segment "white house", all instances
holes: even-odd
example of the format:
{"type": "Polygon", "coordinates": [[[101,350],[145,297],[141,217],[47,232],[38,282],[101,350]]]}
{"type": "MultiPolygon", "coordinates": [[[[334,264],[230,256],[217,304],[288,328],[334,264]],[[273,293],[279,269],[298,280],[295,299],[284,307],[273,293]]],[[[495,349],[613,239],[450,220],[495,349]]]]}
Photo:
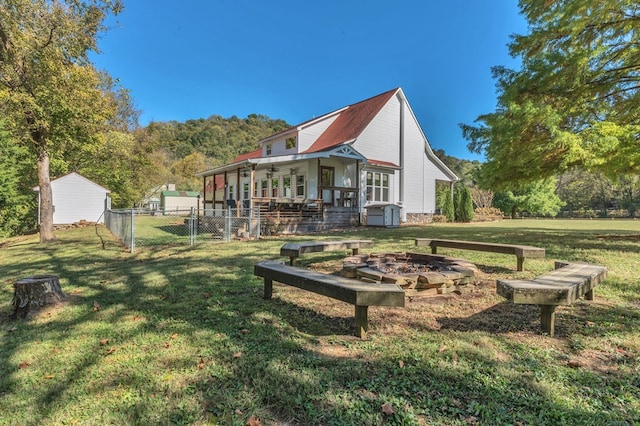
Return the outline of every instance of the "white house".
{"type": "Polygon", "coordinates": [[[396,88],[360,102],[336,110],[292,127],[258,142],[259,149],[237,157],[229,164],[199,173],[203,180],[204,194],[203,207],[218,210],[234,204],[249,207],[268,205],[271,212],[320,205],[326,220],[328,211],[334,213],[347,209],[357,214],[362,224],[369,205],[393,204],[398,206],[401,221],[428,221],[436,209],[436,182],[440,181],[452,185],[458,178],[434,154],[401,88],[396,88]],[[222,199],[209,189],[213,187],[212,182],[223,179],[226,194],[222,199]]]}
{"type": "MultiPolygon", "coordinates": [[[[104,218],[103,214],[105,210],[110,208],[109,190],[77,173],[74,172],[51,181],[53,205],[53,225],[59,225],[70,224],[82,221],[104,223],[104,218]]],[[[40,208],[40,195],[39,186],[32,189],[38,193],[38,204],[40,208]]]]}

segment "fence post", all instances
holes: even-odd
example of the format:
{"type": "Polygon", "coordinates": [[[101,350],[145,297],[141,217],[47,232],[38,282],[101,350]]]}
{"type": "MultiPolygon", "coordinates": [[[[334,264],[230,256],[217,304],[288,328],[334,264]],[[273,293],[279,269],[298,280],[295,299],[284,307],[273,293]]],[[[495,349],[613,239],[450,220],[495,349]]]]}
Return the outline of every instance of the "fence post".
{"type": "Polygon", "coordinates": [[[195,225],[196,220],[194,212],[194,207],[191,207],[190,212],[189,219],[188,224],[189,222],[189,240],[190,246],[193,246],[195,242],[195,233],[196,223],[195,225]]]}
{"type": "Polygon", "coordinates": [[[260,212],[260,208],[255,208],[257,220],[256,231],[256,239],[258,239],[259,240],[261,236],[261,223],[260,212]]]}
{"type": "Polygon", "coordinates": [[[227,208],[225,218],[225,223],[224,240],[228,242],[231,238],[231,210],[230,206],[227,206],[227,208]]]}
{"type": "Polygon", "coordinates": [[[134,254],[135,248],[135,209],[131,208],[131,223],[130,227],[131,231],[131,235],[130,252],[134,254]]]}

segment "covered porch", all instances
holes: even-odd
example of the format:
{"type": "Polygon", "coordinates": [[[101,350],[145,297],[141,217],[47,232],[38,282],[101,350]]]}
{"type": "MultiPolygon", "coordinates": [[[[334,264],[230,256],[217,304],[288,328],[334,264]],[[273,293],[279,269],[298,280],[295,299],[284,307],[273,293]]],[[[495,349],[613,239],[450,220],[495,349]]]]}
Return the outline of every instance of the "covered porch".
{"type": "Polygon", "coordinates": [[[204,189],[201,204],[205,216],[222,214],[230,209],[237,215],[257,214],[261,221],[275,222],[283,225],[290,232],[298,232],[307,230],[358,225],[364,201],[361,189],[361,171],[364,159],[361,155],[351,149],[346,152],[325,152],[272,157],[242,158],[233,163],[200,173],[204,189]]]}

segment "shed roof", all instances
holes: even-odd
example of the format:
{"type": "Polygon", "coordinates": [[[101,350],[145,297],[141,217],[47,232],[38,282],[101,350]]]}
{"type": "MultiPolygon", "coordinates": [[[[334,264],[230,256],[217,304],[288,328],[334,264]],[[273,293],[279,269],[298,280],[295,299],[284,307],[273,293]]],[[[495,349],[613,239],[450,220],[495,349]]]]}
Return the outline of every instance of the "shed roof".
{"type": "Polygon", "coordinates": [[[160,194],[165,197],[197,197],[201,195],[200,192],[196,191],[173,191],[165,190],[160,194]]]}

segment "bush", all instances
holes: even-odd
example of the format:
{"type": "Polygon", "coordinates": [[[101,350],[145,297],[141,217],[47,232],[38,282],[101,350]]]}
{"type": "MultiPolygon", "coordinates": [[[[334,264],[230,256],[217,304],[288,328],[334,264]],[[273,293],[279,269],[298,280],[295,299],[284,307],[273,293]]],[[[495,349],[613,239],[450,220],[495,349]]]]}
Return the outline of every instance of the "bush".
{"type": "Polygon", "coordinates": [[[475,220],[480,222],[487,221],[494,221],[502,219],[504,215],[500,209],[493,207],[485,207],[481,208],[476,208],[474,212],[475,214],[475,220]]]}
{"type": "Polygon", "coordinates": [[[432,222],[435,223],[444,223],[448,222],[448,220],[446,216],[444,215],[433,215],[432,218],[432,222]]]}
{"type": "Polygon", "coordinates": [[[455,214],[455,220],[459,222],[472,222],[474,214],[473,208],[473,204],[469,188],[464,185],[456,185],[456,192],[454,200],[455,214]]]}

